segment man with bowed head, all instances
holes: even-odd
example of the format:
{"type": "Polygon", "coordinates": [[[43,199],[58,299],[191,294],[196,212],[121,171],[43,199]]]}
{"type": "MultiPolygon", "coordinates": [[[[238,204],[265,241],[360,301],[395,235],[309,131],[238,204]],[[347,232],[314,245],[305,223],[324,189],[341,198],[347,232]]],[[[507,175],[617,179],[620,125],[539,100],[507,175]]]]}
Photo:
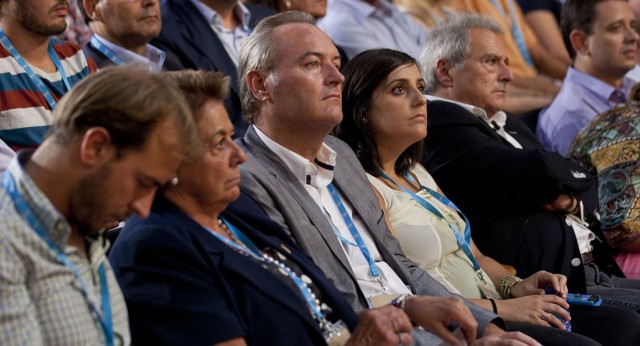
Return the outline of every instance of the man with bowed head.
{"type": "Polygon", "coordinates": [[[105,242],[100,231],[133,214],[146,218],[156,189],[172,181],[178,166],[193,145],[196,133],[189,109],[181,93],[159,75],[131,68],[106,68],[82,81],[64,97],[54,112],[54,121],[51,129],[41,146],[35,151],[23,150],[11,161],[0,182],[0,238],[0,345],[130,345],[129,327],[125,303],[105,254],[105,242]]]}

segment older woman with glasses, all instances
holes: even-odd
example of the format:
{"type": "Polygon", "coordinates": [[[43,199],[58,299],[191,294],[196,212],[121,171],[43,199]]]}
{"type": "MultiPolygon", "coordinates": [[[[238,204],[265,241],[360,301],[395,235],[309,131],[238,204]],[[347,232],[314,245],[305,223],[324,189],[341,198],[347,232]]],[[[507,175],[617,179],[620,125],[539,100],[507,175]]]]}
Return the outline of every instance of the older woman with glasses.
{"type": "Polygon", "coordinates": [[[176,83],[186,96],[194,115],[202,142],[194,161],[184,163],[178,170],[178,179],[174,185],[163,187],[147,219],[134,218],[127,221],[110,254],[111,262],[127,302],[134,344],[199,345],[320,345],[367,344],[394,345],[411,342],[411,322],[401,310],[393,306],[362,312],[357,316],[347,302],[314,264],[297,250],[296,246],[248,196],[240,194],[238,165],[245,161],[245,154],[232,142],[233,127],[222,104],[228,87],[228,79],[215,72],[183,71],[168,75],[168,79],[176,83]],[[227,206],[238,198],[233,207],[244,212],[248,209],[263,216],[256,229],[244,223],[234,212],[226,211],[227,206]]]}

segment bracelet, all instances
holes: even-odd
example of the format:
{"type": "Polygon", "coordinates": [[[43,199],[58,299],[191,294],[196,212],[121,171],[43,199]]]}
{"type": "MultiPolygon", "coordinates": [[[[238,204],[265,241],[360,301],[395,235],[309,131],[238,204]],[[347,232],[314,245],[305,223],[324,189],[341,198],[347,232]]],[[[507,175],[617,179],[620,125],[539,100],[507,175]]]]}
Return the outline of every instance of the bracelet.
{"type": "Polygon", "coordinates": [[[494,299],[490,298],[489,299],[490,303],[491,302],[494,314],[498,315],[497,306],[494,299]]]}
{"type": "Polygon", "coordinates": [[[414,295],[405,293],[400,295],[391,301],[390,304],[394,306],[403,310],[404,310],[405,304],[408,299],[414,295]]]}
{"type": "Polygon", "coordinates": [[[499,292],[503,299],[507,299],[511,298],[511,291],[512,287],[523,280],[516,276],[507,275],[509,276],[504,276],[501,280],[499,286],[499,292]]]}

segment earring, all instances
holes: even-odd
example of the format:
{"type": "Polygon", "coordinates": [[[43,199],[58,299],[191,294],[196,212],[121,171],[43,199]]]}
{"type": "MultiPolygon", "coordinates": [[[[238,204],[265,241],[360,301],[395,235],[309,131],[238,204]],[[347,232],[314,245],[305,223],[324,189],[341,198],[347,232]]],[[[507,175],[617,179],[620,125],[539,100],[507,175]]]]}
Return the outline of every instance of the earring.
{"type": "Polygon", "coordinates": [[[286,9],[287,11],[291,10],[292,5],[290,0],[286,0],[285,3],[286,9]]]}

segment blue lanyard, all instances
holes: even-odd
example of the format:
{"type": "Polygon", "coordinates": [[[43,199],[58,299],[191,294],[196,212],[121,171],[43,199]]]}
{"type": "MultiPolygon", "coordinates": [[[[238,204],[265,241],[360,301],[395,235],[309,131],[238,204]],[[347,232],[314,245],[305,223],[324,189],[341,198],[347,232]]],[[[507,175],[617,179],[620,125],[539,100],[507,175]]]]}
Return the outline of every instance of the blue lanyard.
{"type": "Polygon", "coordinates": [[[413,183],[420,185],[420,187],[446,206],[450,207],[456,211],[465,221],[464,240],[458,230],[444,217],[440,211],[427,201],[415,193],[397,183],[380,169],[378,174],[389,181],[411,196],[419,204],[433,214],[447,222],[453,233],[459,246],[469,259],[471,261],[475,271],[479,272],[481,269],[474,256],[473,255],[469,245],[470,243],[470,226],[467,218],[449,199],[433,190],[421,185],[407,172],[404,176],[413,183]]]}
{"type": "Polygon", "coordinates": [[[337,237],[344,243],[351,246],[358,247],[369,265],[372,276],[378,279],[380,278],[380,274],[370,253],[359,232],[353,223],[352,219],[348,214],[332,182],[328,186],[329,191],[352,236],[356,242],[355,244],[342,237],[331,222],[332,228],[337,237]]]}
{"type": "Polygon", "coordinates": [[[114,343],[114,338],[109,290],[104,263],[100,264],[98,269],[98,273],[100,284],[102,316],[90,299],[87,287],[77,268],[51,238],[46,232],[29,206],[19,193],[15,181],[7,170],[3,175],[2,185],[6,190],[14,203],[17,210],[25,219],[42,240],[46,242],[50,249],[55,252],[57,260],[71,270],[79,284],[83,296],[87,302],[94,318],[100,322],[103,330],[107,346],[112,346],[114,343]]]}
{"type": "MultiPolygon", "coordinates": [[[[210,229],[205,227],[205,229],[228,246],[242,253],[247,254],[259,261],[265,261],[274,262],[269,257],[262,253],[250,239],[236,227],[222,218],[220,218],[224,223],[232,234],[243,244],[247,247],[244,247],[229,239],[217,233],[210,229]]],[[[284,270],[287,275],[295,284],[304,298],[310,310],[314,316],[320,323],[322,327],[328,322],[311,295],[311,291],[298,275],[294,273],[291,269],[284,265],[277,267],[284,270]]]]}
{"type": "MultiPolygon", "coordinates": [[[[51,110],[55,108],[57,104],[50,91],[21,56],[10,41],[1,27],[0,30],[0,41],[13,57],[15,58],[19,65],[27,74],[43,96],[49,105],[51,110]]],[[[61,62],[53,48],[51,40],[48,45],[48,54],[56,67],[66,88],[66,91],[70,91],[71,87],[61,62]]]]}
{"type": "MultiPolygon", "coordinates": [[[[534,64],[528,49],[525,44],[522,32],[518,22],[516,12],[512,0],[508,0],[508,5],[510,13],[511,23],[511,28],[512,34],[521,53],[526,62],[530,66],[534,66],[534,64]]],[[[498,0],[492,0],[494,7],[500,11],[503,17],[508,18],[502,6],[498,2],[498,0]]]]}
{"type": "Polygon", "coordinates": [[[120,65],[124,64],[123,60],[116,56],[115,52],[107,47],[99,41],[95,35],[92,35],[90,42],[97,50],[103,54],[115,64],[120,65]]]}

